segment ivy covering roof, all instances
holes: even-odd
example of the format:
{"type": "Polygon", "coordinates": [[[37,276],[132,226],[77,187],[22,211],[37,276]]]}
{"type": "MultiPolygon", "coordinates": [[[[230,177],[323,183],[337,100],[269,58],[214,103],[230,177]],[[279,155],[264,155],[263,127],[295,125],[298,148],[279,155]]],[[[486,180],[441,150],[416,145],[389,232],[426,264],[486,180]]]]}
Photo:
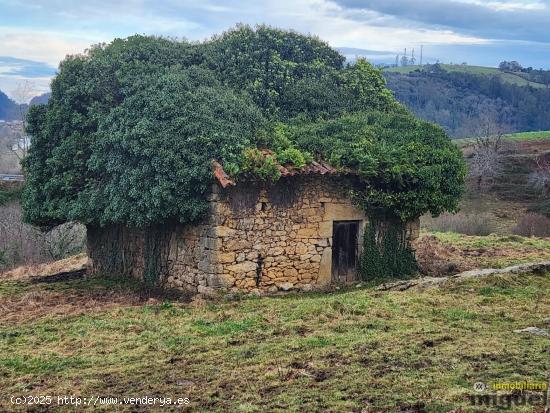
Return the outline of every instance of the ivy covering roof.
{"type": "MultiPolygon", "coordinates": [[[[332,175],[344,172],[338,170],[327,163],[322,161],[318,162],[314,160],[300,167],[298,167],[292,163],[281,164],[276,160],[277,156],[273,151],[266,149],[259,149],[264,158],[272,157],[274,160],[276,168],[279,172],[281,177],[291,177],[301,175],[317,174],[321,175],[330,174],[332,175]]],[[[213,169],[214,175],[219,184],[224,188],[235,185],[238,183],[226,173],[221,164],[216,161],[213,161],[213,169]]]]}
{"type": "Polygon", "coordinates": [[[246,179],[275,180],[287,174],[319,168],[355,171],[363,185],[353,198],[370,214],[388,214],[403,220],[428,212],[435,214],[456,209],[463,189],[465,166],[459,151],[441,128],[416,118],[394,99],[379,71],[364,60],[345,65],[345,58],[318,38],[264,26],[239,26],[200,44],[138,35],[95,46],[79,55],[67,56],[52,83],[52,96],[46,105],[33,106],[28,115],[28,128],[33,144],[24,163],[27,182],[23,196],[25,218],[28,222],[46,227],[74,220],[90,225],[121,224],[140,227],[175,221],[189,223],[200,219],[207,211],[207,196],[213,181],[212,158],[219,162],[228,182],[246,179]]]}

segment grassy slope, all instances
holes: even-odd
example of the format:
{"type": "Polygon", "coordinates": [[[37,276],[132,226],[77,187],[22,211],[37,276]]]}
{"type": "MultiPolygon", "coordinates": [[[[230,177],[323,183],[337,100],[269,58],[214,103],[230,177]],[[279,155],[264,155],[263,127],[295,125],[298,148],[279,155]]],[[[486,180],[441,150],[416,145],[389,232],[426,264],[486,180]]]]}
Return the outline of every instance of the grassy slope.
{"type": "Polygon", "coordinates": [[[520,132],[507,135],[506,136],[507,139],[516,140],[543,140],[550,139],[550,131],[533,131],[531,132],[520,132]]]}
{"type": "MultiPolygon", "coordinates": [[[[529,85],[536,88],[543,88],[547,86],[539,83],[529,81],[520,76],[510,73],[501,72],[498,68],[464,65],[455,65],[441,64],[440,66],[445,70],[451,72],[461,72],[480,75],[498,75],[503,81],[520,86],[525,86],[529,85]]],[[[421,66],[415,65],[416,66],[396,67],[385,68],[384,71],[405,74],[421,68],[421,66]]]]}
{"type": "MultiPolygon", "coordinates": [[[[458,284],[449,289],[399,292],[379,292],[372,289],[358,289],[336,293],[264,298],[196,305],[167,302],[151,305],[136,299],[131,285],[107,279],[77,280],[45,284],[32,284],[27,281],[0,281],[0,301],[8,305],[0,319],[0,410],[18,411],[4,396],[15,394],[54,395],[151,396],[190,397],[192,411],[248,412],[283,411],[333,412],[354,411],[383,412],[412,411],[447,412],[462,406],[461,412],[480,411],[470,407],[467,396],[472,394],[472,383],[480,381],[548,380],[549,339],[543,337],[515,334],[512,330],[534,325],[545,327],[542,319],[550,314],[550,276],[498,277],[458,284]]],[[[56,406],[36,411],[74,411],[69,407],[60,409],[56,406]]],[[[513,411],[532,412],[532,408],[526,406],[513,411]]],[[[112,405],[93,410],[113,411],[112,405]]],[[[136,411],[120,405],[117,411],[136,411]]],[[[168,408],[149,411],[182,411],[168,408]]]]}
{"type": "MultiPolygon", "coordinates": [[[[507,141],[517,142],[528,141],[541,141],[542,144],[545,141],[550,140],[550,131],[533,131],[529,132],[519,132],[505,135],[504,138],[507,141]]],[[[471,138],[465,138],[461,139],[455,139],[452,141],[460,147],[464,147],[475,143],[475,139],[471,138]]]]}
{"type": "MultiPolygon", "coordinates": [[[[461,210],[465,213],[484,213],[491,215],[491,221],[499,233],[509,233],[519,219],[527,210],[542,201],[541,195],[534,191],[528,182],[528,178],[534,167],[534,159],[544,153],[550,153],[550,131],[541,131],[537,132],[525,132],[512,134],[505,136],[505,157],[503,174],[488,193],[479,194],[470,187],[461,204],[461,210]]],[[[461,139],[454,141],[463,151],[467,157],[471,154],[471,148],[474,141],[470,139],[461,139]]]]}
{"type": "Polygon", "coordinates": [[[456,248],[464,260],[469,262],[473,268],[502,268],[513,265],[532,262],[550,261],[550,238],[523,237],[516,235],[506,235],[492,234],[488,236],[470,236],[449,232],[445,233],[433,233],[440,241],[451,246],[456,248]]]}

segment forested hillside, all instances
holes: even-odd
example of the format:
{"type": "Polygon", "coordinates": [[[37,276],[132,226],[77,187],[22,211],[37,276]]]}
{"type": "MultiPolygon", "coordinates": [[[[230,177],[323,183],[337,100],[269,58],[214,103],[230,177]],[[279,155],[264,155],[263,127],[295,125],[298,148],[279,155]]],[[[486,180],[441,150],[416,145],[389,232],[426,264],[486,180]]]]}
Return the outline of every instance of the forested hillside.
{"type": "Polygon", "coordinates": [[[18,109],[18,105],[12,100],[4,93],[0,90],[0,120],[13,120],[17,118],[19,114],[18,109]]]}
{"type": "Polygon", "coordinates": [[[0,90],[0,120],[9,121],[13,121],[15,120],[20,121],[22,116],[25,114],[29,107],[34,105],[47,103],[51,95],[49,92],[44,94],[33,97],[28,104],[19,105],[13,100],[8,97],[5,93],[0,90]]]}
{"type": "Polygon", "coordinates": [[[456,137],[472,136],[478,134],[481,125],[506,132],[546,130],[550,129],[550,88],[540,81],[546,71],[537,71],[513,73],[490,68],[480,68],[468,66],[429,65],[421,68],[405,68],[389,69],[384,72],[389,87],[394,93],[396,98],[420,117],[443,126],[450,134],[456,137]]]}

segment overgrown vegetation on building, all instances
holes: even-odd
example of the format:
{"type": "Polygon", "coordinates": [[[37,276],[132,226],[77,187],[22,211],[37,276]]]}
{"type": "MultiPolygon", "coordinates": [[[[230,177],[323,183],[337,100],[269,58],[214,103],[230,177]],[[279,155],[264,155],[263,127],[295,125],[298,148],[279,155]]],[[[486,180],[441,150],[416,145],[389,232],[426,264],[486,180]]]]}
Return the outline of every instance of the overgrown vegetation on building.
{"type": "Polygon", "coordinates": [[[410,245],[407,241],[404,227],[400,222],[382,221],[372,218],[365,228],[363,243],[363,253],[360,260],[359,267],[359,271],[363,279],[367,281],[375,281],[381,279],[399,276],[403,277],[415,273],[418,269],[414,253],[410,245]]]}
{"type": "Polygon", "coordinates": [[[191,43],[154,37],[134,36],[94,47],[83,54],[66,57],[52,83],[52,96],[47,104],[31,107],[28,119],[33,145],[24,163],[28,179],[23,198],[26,220],[45,227],[74,220],[90,225],[119,224],[142,227],[174,221],[193,222],[205,214],[212,176],[211,162],[216,159],[236,179],[278,180],[275,159],[299,167],[316,159],[322,159],[343,170],[351,170],[359,176],[363,186],[355,197],[368,213],[383,213],[403,222],[427,212],[434,214],[455,210],[462,191],[465,169],[461,154],[440,127],[417,119],[394,99],[379,71],[362,59],[352,65],[344,65],[344,57],[317,38],[263,26],[255,28],[240,26],[202,43],[191,43]],[[274,159],[257,155],[262,148],[272,150],[274,159]]]}

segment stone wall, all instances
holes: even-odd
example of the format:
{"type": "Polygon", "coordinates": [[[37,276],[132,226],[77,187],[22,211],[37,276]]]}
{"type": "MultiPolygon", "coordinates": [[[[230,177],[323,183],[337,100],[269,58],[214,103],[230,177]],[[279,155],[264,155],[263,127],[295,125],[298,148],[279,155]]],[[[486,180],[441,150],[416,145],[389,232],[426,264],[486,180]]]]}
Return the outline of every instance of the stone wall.
{"type": "Polygon", "coordinates": [[[152,282],[195,292],[201,292],[202,287],[209,285],[215,285],[217,278],[211,265],[210,256],[216,249],[216,238],[212,238],[213,229],[208,220],[201,224],[185,226],[178,224],[142,229],[119,226],[99,227],[87,226],[88,272],[92,274],[114,274],[133,277],[146,282],[150,276],[154,276],[152,282]]]}
{"type": "MultiPolygon", "coordinates": [[[[354,206],[349,197],[349,189],[353,184],[351,178],[325,175],[308,175],[280,179],[277,183],[269,185],[242,184],[224,189],[216,185],[210,197],[210,214],[202,223],[191,225],[167,225],[143,230],[113,226],[108,228],[88,227],[88,245],[91,272],[116,273],[147,280],[148,274],[158,272],[157,281],[168,286],[207,294],[221,288],[232,291],[261,292],[295,289],[307,290],[325,287],[331,283],[333,221],[360,220],[360,241],[366,219],[362,211],[354,206]]],[[[408,225],[409,237],[416,238],[418,230],[418,221],[408,225]]]]}
{"type": "Polygon", "coordinates": [[[212,216],[203,222],[197,225],[176,226],[171,233],[168,261],[169,269],[166,275],[165,279],[168,286],[194,292],[207,293],[210,288],[218,286],[218,273],[220,269],[215,264],[213,258],[216,254],[219,247],[219,240],[216,236],[212,216]]]}
{"type": "Polygon", "coordinates": [[[307,290],[326,286],[331,283],[332,239],[333,221],[344,220],[359,220],[364,225],[365,215],[353,205],[349,197],[350,182],[347,178],[329,176],[311,175],[282,178],[275,184],[261,188],[239,185],[221,191],[213,197],[213,214],[216,218],[215,233],[220,243],[217,253],[211,256],[221,286],[231,290],[246,291],[256,290],[273,292],[279,289],[287,290],[293,288],[307,290]]]}

